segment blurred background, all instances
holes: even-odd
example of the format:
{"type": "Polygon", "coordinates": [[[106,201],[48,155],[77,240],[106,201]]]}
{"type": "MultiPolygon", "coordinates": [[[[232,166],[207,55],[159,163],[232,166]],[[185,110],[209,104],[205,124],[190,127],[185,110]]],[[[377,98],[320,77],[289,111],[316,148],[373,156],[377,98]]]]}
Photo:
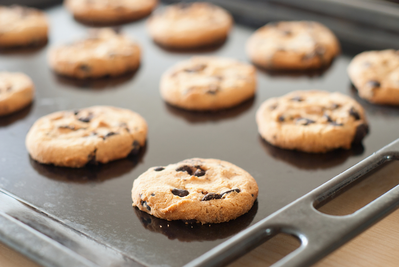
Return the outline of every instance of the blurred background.
{"type": "MultiPolygon", "coordinates": [[[[364,46],[368,49],[374,49],[399,48],[399,28],[397,22],[399,18],[399,1],[389,0],[211,0],[209,1],[223,7],[231,12],[238,23],[257,28],[268,22],[278,20],[313,20],[321,22],[331,29],[337,35],[346,51],[351,50],[362,50],[364,46]]],[[[61,3],[63,0],[0,0],[0,5],[5,5],[18,4],[42,8],[61,3]]],[[[165,4],[180,2],[195,2],[191,1],[161,0],[165,4]]]]}

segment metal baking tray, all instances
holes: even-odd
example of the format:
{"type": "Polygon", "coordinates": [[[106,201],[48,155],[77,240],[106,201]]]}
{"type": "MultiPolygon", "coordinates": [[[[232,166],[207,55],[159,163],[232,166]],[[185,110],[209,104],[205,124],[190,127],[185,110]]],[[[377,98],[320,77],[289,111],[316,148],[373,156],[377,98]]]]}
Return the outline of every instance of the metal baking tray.
{"type": "Polygon", "coordinates": [[[67,43],[85,36],[87,27],[75,21],[62,6],[46,9],[51,25],[49,44],[42,48],[9,50],[0,52],[0,70],[24,72],[32,78],[36,87],[35,100],[30,106],[14,114],[0,119],[0,240],[44,266],[178,266],[188,264],[212,249],[220,258],[215,260],[214,253],[196,264],[208,264],[205,259],[214,259],[213,264],[224,264],[235,257],[224,255],[216,246],[232,246],[224,242],[232,237],[243,238],[239,232],[252,226],[369,156],[398,137],[399,108],[373,105],[359,99],[346,74],[346,68],[351,58],[361,49],[348,49],[344,46],[343,53],[325,71],[308,73],[273,74],[258,70],[258,89],[255,97],[235,108],[215,113],[203,113],[189,112],[169,106],[163,102],[158,91],[160,76],[170,66],[193,55],[214,55],[230,57],[246,61],[245,42],[255,29],[236,24],[227,41],[223,45],[203,51],[189,51],[181,52],[165,50],[152,42],[145,29],[145,19],[122,26],[122,31],[140,42],[143,52],[142,64],[136,73],[118,78],[87,81],[78,81],[57,76],[48,67],[46,60],[47,51],[52,45],[67,43]],[[229,223],[207,225],[166,222],[132,208],[130,192],[134,179],[150,167],[170,164],[190,157],[218,158],[234,163],[249,172],[259,184],[259,198],[249,213],[229,223]],[[70,169],[39,164],[30,158],[25,147],[25,137],[32,124],[41,116],[60,110],[81,108],[93,105],[110,105],[131,109],[139,113],[147,120],[149,127],[147,144],[138,157],[124,159],[94,168],[70,169]],[[361,145],[348,150],[339,150],[319,155],[283,150],[269,145],[258,136],[254,113],[262,102],[271,97],[282,95],[292,91],[309,89],[338,91],[356,98],[365,108],[370,125],[370,132],[361,145]]]}

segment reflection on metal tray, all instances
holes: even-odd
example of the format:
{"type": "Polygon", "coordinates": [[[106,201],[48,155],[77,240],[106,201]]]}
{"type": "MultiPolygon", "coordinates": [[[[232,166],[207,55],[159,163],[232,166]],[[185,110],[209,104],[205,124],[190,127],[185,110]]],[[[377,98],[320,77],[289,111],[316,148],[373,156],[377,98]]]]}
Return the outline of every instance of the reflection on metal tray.
{"type": "MultiPolygon", "coordinates": [[[[134,22],[122,27],[123,32],[137,39],[143,49],[143,61],[140,68],[133,76],[96,81],[82,82],[58,77],[47,67],[46,53],[52,45],[70,42],[85,35],[87,27],[74,21],[62,7],[47,9],[52,24],[49,43],[44,47],[37,49],[3,51],[0,55],[0,70],[21,71],[33,78],[37,92],[34,103],[20,112],[0,119],[0,189],[24,201],[24,208],[29,207],[29,216],[23,218],[0,205],[0,215],[8,221],[18,220],[43,234],[27,231],[27,235],[46,244],[59,244],[58,253],[86,263],[107,266],[114,260],[116,265],[122,261],[128,265],[167,266],[180,266],[186,264],[227,240],[243,229],[257,223],[355,164],[398,137],[399,108],[376,106],[359,99],[346,74],[346,67],[354,54],[344,47],[343,54],[334,61],[330,68],[314,75],[274,75],[258,70],[258,90],[255,98],[238,107],[213,114],[193,113],[181,110],[165,104],[160,97],[158,90],[160,76],[170,66],[195,54],[190,52],[181,53],[163,50],[151,41],[145,29],[145,21],[134,22]],[[144,216],[132,208],[130,193],[133,180],[150,167],[177,162],[190,157],[219,158],[236,164],[251,173],[258,182],[260,193],[255,207],[246,215],[234,221],[218,225],[186,225],[174,222],[169,224],[170,230],[155,231],[157,226],[168,227],[166,222],[144,216]],[[147,146],[138,157],[121,160],[93,169],[67,169],[38,164],[30,159],[24,144],[25,135],[35,120],[42,116],[59,110],[79,108],[93,105],[112,105],[133,110],[141,114],[148,122],[149,132],[147,146]],[[370,133],[364,141],[362,147],[355,147],[347,151],[339,150],[328,153],[317,159],[313,155],[271,147],[259,138],[255,121],[255,113],[260,104],[268,98],[285,94],[294,90],[316,89],[339,91],[352,96],[364,106],[370,123],[370,133]],[[97,261],[92,257],[97,248],[94,243],[100,246],[98,253],[104,261],[97,261]],[[37,227],[35,222],[42,219],[46,220],[46,227],[37,227]],[[186,233],[182,238],[178,232],[186,233]]],[[[231,57],[246,61],[244,49],[246,41],[254,29],[236,25],[225,44],[199,54],[231,57]]],[[[5,231],[0,232],[1,240],[43,264],[51,265],[51,258],[34,250],[5,231]]],[[[70,266],[60,261],[57,266],[70,266]]]]}

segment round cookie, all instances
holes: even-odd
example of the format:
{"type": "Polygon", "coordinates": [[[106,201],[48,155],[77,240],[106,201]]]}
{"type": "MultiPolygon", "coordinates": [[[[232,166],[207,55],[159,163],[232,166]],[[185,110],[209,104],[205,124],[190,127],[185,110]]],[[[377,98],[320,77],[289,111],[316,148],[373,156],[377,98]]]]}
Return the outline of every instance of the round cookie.
{"type": "Polygon", "coordinates": [[[84,0],[66,0],[65,5],[69,11],[73,14],[76,19],[87,22],[101,24],[111,24],[131,21],[139,19],[149,15],[156,6],[159,0],[84,0]]]}
{"type": "Polygon", "coordinates": [[[13,5],[8,7],[4,6],[0,6],[0,48],[6,48],[22,46],[37,45],[43,44],[47,42],[48,30],[48,23],[45,14],[41,11],[36,9],[13,5]]]}
{"type": "Polygon", "coordinates": [[[322,68],[329,65],[332,61],[334,57],[340,53],[340,45],[335,35],[327,28],[323,25],[319,23],[311,21],[284,21],[282,22],[275,22],[269,23],[256,31],[248,40],[246,46],[246,50],[247,54],[253,63],[264,68],[274,70],[302,70],[322,68]]]}
{"type": "Polygon", "coordinates": [[[267,141],[273,145],[286,149],[293,149],[313,153],[322,153],[339,148],[349,149],[352,143],[360,143],[368,132],[368,126],[364,111],[361,105],[351,98],[340,93],[336,92],[332,93],[324,91],[312,90],[314,91],[295,91],[281,97],[268,99],[259,108],[256,115],[256,119],[260,135],[267,141]]]}
{"type": "Polygon", "coordinates": [[[180,3],[166,7],[163,11],[153,14],[149,19],[147,25],[148,30],[154,41],[164,46],[174,48],[192,48],[216,44],[220,43],[226,39],[233,23],[231,15],[225,10],[219,7],[209,3],[199,2],[193,3],[180,3]]]}
{"type": "Polygon", "coordinates": [[[53,113],[45,116],[37,120],[31,128],[26,137],[26,146],[32,158],[41,163],[50,164],[61,166],[78,168],[88,164],[105,163],[126,157],[130,154],[137,154],[141,146],[145,144],[147,132],[147,125],[145,120],[138,114],[130,110],[107,106],[96,106],[74,111],[62,111],[53,113]]]}
{"type": "Polygon", "coordinates": [[[167,70],[161,79],[160,86],[160,91],[164,100],[170,104],[184,109],[193,110],[215,110],[227,108],[237,105],[246,100],[254,96],[256,89],[256,70],[253,66],[233,59],[217,57],[194,57],[190,59],[179,63],[167,70]]]}
{"type": "Polygon", "coordinates": [[[382,51],[372,51],[364,52],[354,57],[348,67],[348,73],[352,82],[357,89],[360,97],[365,99],[372,103],[392,105],[399,105],[399,50],[384,50],[382,51]]]}
{"type": "Polygon", "coordinates": [[[0,72],[0,116],[7,115],[14,112],[19,110],[31,103],[34,96],[34,86],[32,81],[29,77],[22,73],[18,73],[0,72]]]}
{"type": "Polygon", "coordinates": [[[89,38],[69,45],[64,45],[51,49],[48,56],[48,60],[51,67],[54,71],[61,75],[82,79],[89,78],[97,78],[105,76],[116,76],[136,70],[140,63],[140,48],[138,44],[128,39],[126,36],[119,34],[110,28],[104,28],[99,30],[91,29],[89,38]]]}
{"type": "Polygon", "coordinates": [[[137,206],[139,209],[159,218],[169,220],[191,220],[203,223],[218,223],[230,221],[248,212],[254,204],[258,194],[258,187],[256,182],[252,176],[242,169],[228,162],[215,159],[207,159],[193,158],[175,164],[171,164],[165,167],[157,167],[151,168],[137,178],[134,182],[132,192],[133,206],[137,206]]]}

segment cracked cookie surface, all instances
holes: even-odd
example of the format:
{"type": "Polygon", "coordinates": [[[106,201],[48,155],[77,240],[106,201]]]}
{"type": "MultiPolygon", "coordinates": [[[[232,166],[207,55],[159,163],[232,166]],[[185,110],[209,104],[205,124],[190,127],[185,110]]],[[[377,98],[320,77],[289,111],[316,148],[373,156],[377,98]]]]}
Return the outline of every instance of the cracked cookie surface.
{"type": "Polygon", "coordinates": [[[32,102],[34,95],[34,86],[32,81],[26,74],[20,73],[0,72],[0,116],[9,114],[19,110],[30,104],[32,102]]]}
{"type": "Polygon", "coordinates": [[[360,97],[365,99],[370,102],[378,104],[399,105],[399,50],[383,50],[381,51],[367,51],[355,56],[348,67],[348,73],[353,84],[357,89],[360,97]]]}
{"type": "Polygon", "coordinates": [[[132,72],[139,67],[141,54],[139,45],[125,36],[116,32],[110,28],[103,28],[101,29],[92,29],[89,33],[89,37],[84,40],[78,41],[72,44],[59,46],[51,49],[48,56],[49,63],[52,69],[59,74],[70,77],[83,79],[88,78],[97,78],[105,76],[117,76],[128,72],[132,72]]]}
{"type": "Polygon", "coordinates": [[[96,106],[73,111],[62,111],[53,113],[45,116],[37,120],[31,128],[26,137],[26,146],[32,158],[41,163],[49,164],[53,164],[57,166],[74,167],[82,167],[88,164],[105,163],[126,157],[130,154],[137,154],[140,148],[145,144],[147,132],[147,125],[145,120],[138,114],[130,110],[107,106],[96,106]]]}
{"type": "Polygon", "coordinates": [[[39,45],[45,43],[48,37],[48,24],[46,16],[42,11],[32,8],[13,5],[8,7],[4,6],[0,6],[0,48],[6,48],[20,46],[39,45]]]}
{"type": "Polygon", "coordinates": [[[168,6],[163,10],[152,15],[149,19],[147,25],[148,30],[154,41],[166,47],[181,48],[193,48],[220,43],[226,39],[229,33],[233,23],[232,16],[225,10],[212,4],[203,2],[198,2],[194,3],[181,3],[168,6]]]}
{"type": "Polygon", "coordinates": [[[260,135],[267,141],[273,145],[286,149],[292,149],[314,153],[322,153],[339,148],[349,149],[353,143],[360,143],[368,132],[368,125],[364,110],[361,105],[351,98],[340,93],[336,92],[332,93],[324,91],[312,90],[314,91],[295,91],[281,97],[268,99],[259,108],[256,115],[256,119],[260,135]]]}
{"type": "Polygon", "coordinates": [[[256,89],[256,71],[253,66],[233,59],[217,57],[194,57],[190,59],[179,63],[167,70],[161,79],[160,86],[161,95],[165,101],[172,105],[189,110],[215,110],[227,108],[237,105],[254,96],[256,89]]]}
{"type": "Polygon", "coordinates": [[[246,48],[247,54],[253,63],[264,68],[274,70],[297,70],[318,69],[329,65],[335,56],[340,53],[340,45],[334,34],[326,27],[319,23],[311,21],[285,21],[281,22],[272,22],[258,29],[250,38],[247,42],[246,48]]]}
{"type": "Polygon", "coordinates": [[[65,0],[65,5],[70,12],[79,20],[92,23],[105,24],[126,22],[139,19],[149,15],[156,6],[158,2],[157,0],[94,0],[96,1],[88,0],[65,0]]]}
{"type": "Polygon", "coordinates": [[[217,223],[226,222],[236,218],[248,212],[254,204],[258,194],[258,187],[254,178],[248,173],[242,169],[228,162],[215,159],[206,159],[195,158],[182,161],[178,163],[162,167],[154,167],[149,169],[134,181],[132,192],[133,205],[142,210],[156,217],[168,220],[186,220],[204,223],[217,223]]]}

